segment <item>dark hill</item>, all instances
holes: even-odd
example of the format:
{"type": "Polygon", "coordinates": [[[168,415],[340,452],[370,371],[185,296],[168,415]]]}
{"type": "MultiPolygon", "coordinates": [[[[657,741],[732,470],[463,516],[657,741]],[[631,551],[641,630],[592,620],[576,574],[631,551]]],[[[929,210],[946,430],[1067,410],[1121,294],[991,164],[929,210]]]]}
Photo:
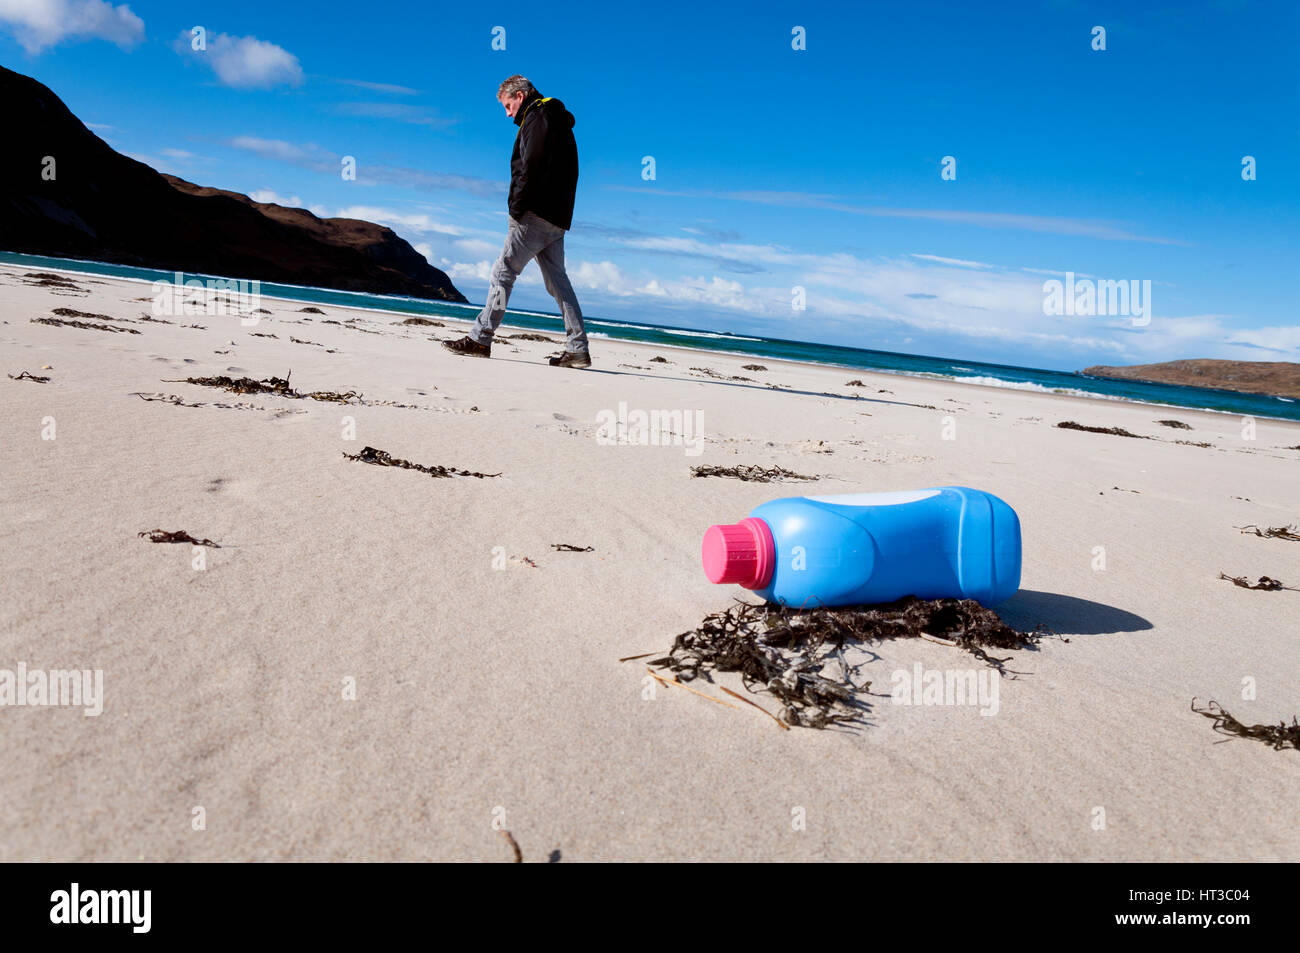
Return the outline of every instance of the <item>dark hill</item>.
{"type": "Polygon", "coordinates": [[[374,223],[348,219],[320,219],[308,211],[258,203],[239,193],[197,186],[117,153],[76,118],[50,89],[33,79],[0,67],[0,95],[8,139],[0,151],[0,249],[220,276],[460,302],[466,301],[445,273],[433,267],[393,230],[374,223]],[[48,182],[42,175],[47,155],[55,160],[55,178],[48,182]]]}

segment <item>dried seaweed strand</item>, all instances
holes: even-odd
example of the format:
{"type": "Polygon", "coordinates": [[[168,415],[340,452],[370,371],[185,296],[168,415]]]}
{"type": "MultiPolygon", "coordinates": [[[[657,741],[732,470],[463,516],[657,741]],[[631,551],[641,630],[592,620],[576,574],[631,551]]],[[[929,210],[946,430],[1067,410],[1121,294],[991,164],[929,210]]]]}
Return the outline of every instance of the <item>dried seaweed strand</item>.
{"type": "Polygon", "coordinates": [[[129,392],[132,394],[139,397],[143,400],[151,402],[156,401],[167,402],[178,406],[193,407],[201,407],[205,405],[200,402],[186,402],[177,395],[165,395],[159,394],[147,395],[141,392],[129,392]]]}
{"type": "Polygon", "coordinates": [[[761,706],[749,699],[723,686],[719,686],[720,690],[755,708],[772,719],[781,730],[790,731],[790,726],[761,706]]]}
{"type": "Polygon", "coordinates": [[[1258,537],[1269,538],[1278,538],[1293,541],[1300,541],[1300,536],[1294,532],[1294,526],[1290,524],[1278,527],[1270,527],[1262,531],[1256,524],[1247,524],[1246,526],[1234,527],[1238,529],[1244,534],[1252,533],[1258,537]]]}
{"type": "Polygon", "coordinates": [[[502,829],[499,832],[508,843],[511,848],[513,856],[512,862],[517,863],[522,863],[522,852],[519,845],[513,836],[510,831],[502,829]]]}
{"type": "Polygon", "coordinates": [[[40,323],[55,326],[67,326],[84,329],[88,329],[118,333],[140,334],[141,332],[135,329],[120,327],[110,324],[95,324],[74,320],[64,320],[56,318],[41,318],[31,318],[29,323],[40,323]]]}
{"type": "Polygon", "coordinates": [[[159,529],[137,533],[139,537],[148,537],[152,543],[188,543],[215,548],[222,548],[210,539],[197,539],[184,531],[164,531],[159,529]]]}
{"type": "Polygon", "coordinates": [[[704,375],[716,379],[749,382],[753,382],[752,378],[736,375],[724,375],[709,368],[699,367],[691,367],[690,370],[702,373],[704,375]]]}
{"type": "Polygon", "coordinates": [[[1058,428],[1104,434],[1115,435],[1139,439],[1151,439],[1150,437],[1134,434],[1122,428],[1114,427],[1109,428],[1088,426],[1072,421],[1062,421],[1054,425],[1058,428]]]}
{"type": "Polygon", "coordinates": [[[802,475],[778,466],[765,469],[756,465],[737,465],[732,467],[710,466],[696,466],[691,468],[691,477],[731,477],[750,482],[778,482],[784,480],[817,480],[818,476],[802,475]]]}
{"type": "Polygon", "coordinates": [[[258,381],[247,377],[233,378],[225,375],[179,379],[163,379],[163,382],[181,382],[204,386],[215,387],[240,394],[265,393],[295,399],[310,399],[343,403],[349,403],[355,399],[361,404],[359,393],[352,391],[342,393],[331,391],[298,392],[292,389],[289,382],[290,373],[285,379],[271,377],[258,381]]]}
{"type": "Polygon", "coordinates": [[[683,688],[689,692],[714,702],[720,705],[736,710],[736,706],[730,704],[716,697],[692,688],[675,678],[667,678],[648,668],[645,670],[653,677],[665,685],[672,684],[683,688]]]}
{"type": "MultiPolygon", "coordinates": [[[[1288,726],[1283,718],[1277,726],[1258,724],[1247,726],[1240,722],[1215,701],[1211,699],[1205,708],[1197,708],[1195,696],[1191,703],[1191,710],[1215,721],[1213,728],[1216,732],[1236,737],[1252,738],[1267,744],[1275,750],[1283,750],[1288,744],[1300,751],[1300,723],[1293,715],[1292,724],[1288,726]]],[[[1233,739],[1229,737],[1222,740],[1227,741],[1233,739]]]]}
{"type": "Polygon", "coordinates": [[[1299,591],[1296,587],[1286,586],[1278,580],[1265,576],[1260,576],[1256,585],[1248,582],[1248,577],[1233,577],[1221,572],[1219,578],[1223,580],[1229,580],[1239,587],[1255,590],[1272,591],[1286,590],[1299,591]]]}
{"type": "Polygon", "coordinates": [[[498,477],[501,473],[488,474],[437,465],[431,466],[416,464],[406,460],[393,457],[385,451],[367,446],[357,454],[342,453],[346,459],[376,465],[416,470],[440,478],[456,475],[479,478],[498,477]]]}

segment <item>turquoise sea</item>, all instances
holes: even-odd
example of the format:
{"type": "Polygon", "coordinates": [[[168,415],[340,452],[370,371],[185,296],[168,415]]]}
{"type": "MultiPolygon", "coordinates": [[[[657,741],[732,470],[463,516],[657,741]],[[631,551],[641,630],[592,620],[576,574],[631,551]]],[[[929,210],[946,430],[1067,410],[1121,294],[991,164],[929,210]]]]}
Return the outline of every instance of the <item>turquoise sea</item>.
{"type": "MultiPolygon", "coordinates": [[[[902,375],[950,379],[989,386],[1060,393],[1300,421],[1300,403],[1292,399],[1186,386],[1110,380],[1077,373],[858,348],[601,319],[583,315],[589,336],[717,351],[760,358],[784,359],[902,375]]],[[[405,314],[472,319],[482,307],[416,299],[262,282],[260,291],[264,296],[405,314]]],[[[150,282],[173,279],[172,271],[13,253],[0,251],[0,262],[45,270],[71,271],[150,282]]],[[[505,323],[513,327],[563,334],[561,318],[541,313],[509,310],[505,323]]],[[[190,274],[186,277],[217,277],[190,274]]]]}

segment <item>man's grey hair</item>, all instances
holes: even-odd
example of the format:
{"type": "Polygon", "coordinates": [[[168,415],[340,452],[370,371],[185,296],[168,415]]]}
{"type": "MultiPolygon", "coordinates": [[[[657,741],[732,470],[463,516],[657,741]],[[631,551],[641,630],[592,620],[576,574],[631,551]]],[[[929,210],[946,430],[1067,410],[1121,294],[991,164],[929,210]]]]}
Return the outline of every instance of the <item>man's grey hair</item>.
{"type": "Polygon", "coordinates": [[[505,100],[512,97],[519,92],[523,92],[525,99],[536,92],[535,87],[527,78],[518,74],[509,77],[501,83],[497,96],[498,100],[505,100]]]}

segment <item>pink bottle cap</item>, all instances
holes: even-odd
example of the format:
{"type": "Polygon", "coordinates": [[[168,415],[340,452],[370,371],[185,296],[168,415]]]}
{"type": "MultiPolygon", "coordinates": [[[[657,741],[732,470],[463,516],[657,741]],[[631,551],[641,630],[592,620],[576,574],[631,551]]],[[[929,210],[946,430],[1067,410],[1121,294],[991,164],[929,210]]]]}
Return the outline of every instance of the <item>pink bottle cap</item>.
{"type": "Polygon", "coordinates": [[[702,560],[705,573],[711,582],[718,584],[735,583],[752,590],[761,589],[770,582],[775,562],[775,546],[769,525],[760,518],[748,517],[736,524],[721,524],[710,526],[704,534],[702,545],[702,560]]]}

